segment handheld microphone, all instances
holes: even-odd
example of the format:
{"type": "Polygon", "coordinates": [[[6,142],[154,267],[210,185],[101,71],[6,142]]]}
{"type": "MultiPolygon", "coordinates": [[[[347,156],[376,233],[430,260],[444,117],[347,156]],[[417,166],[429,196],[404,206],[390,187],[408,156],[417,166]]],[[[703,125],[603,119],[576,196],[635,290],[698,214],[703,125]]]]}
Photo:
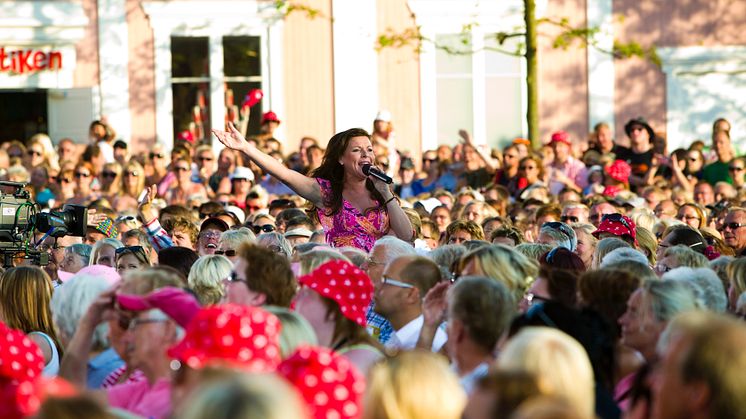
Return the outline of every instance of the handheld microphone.
{"type": "Polygon", "coordinates": [[[367,176],[371,176],[384,182],[390,185],[393,181],[392,178],[386,175],[385,173],[368,163],[367,163],[362,166],[362,172],[367,176]]]}

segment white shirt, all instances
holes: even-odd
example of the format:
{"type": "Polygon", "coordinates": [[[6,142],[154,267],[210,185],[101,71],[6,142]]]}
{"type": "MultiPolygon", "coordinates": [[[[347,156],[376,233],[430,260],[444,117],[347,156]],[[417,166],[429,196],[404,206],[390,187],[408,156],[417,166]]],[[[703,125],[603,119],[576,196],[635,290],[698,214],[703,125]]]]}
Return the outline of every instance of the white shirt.
{"type": "MultiPolygon", "coordinates": [[[[478,380],[487,375],[489,371],[489,363],[483,362],[471,371],[458,378],[467,395],[471,395],[473,392],[478,380]]],[[[458,369],[454,362],[452,365],[452,370],[458,374],[458,369]]]]}
{"type": "MultiPolygon", "coordinates": [[[[393,348],[408,350],[414,349],[418,340],[420,332],[424,323],[424,316],[420,315],[401,328],[393,333],[391,338],[385,346],[393,348]]],[[[438,352],[447,340],[447,335],[443,329],[440,326],[436,331],[431,350],[434,352],[438,352]]]]}

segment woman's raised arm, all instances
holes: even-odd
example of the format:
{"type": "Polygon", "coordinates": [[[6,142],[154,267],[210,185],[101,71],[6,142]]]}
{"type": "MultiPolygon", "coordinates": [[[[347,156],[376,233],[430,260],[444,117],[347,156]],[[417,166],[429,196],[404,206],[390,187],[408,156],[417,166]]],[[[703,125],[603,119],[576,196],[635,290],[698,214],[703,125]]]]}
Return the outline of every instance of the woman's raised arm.
{"type": "Polygon", "coordinates": [[[229,132],[215,129],[211,129],[213,133],[226,147],[246,153],[250,159],[266,172],[277,178],[284,183],[299,195],[312,203],[318,207],[323,207],[323,199],[320,186],[313,178],[308,177],[288,168],[274,158],[266,154],[250,144],[231,122],[228,124],[229,132]]]}

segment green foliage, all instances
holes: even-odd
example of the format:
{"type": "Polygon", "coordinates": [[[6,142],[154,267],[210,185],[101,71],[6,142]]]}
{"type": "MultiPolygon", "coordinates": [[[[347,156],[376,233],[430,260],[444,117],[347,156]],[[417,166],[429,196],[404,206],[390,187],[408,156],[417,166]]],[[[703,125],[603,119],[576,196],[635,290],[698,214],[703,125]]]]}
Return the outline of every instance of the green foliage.
{"type": "Polygon", "coordinates": [[[282,13],[284,17],[286,17],[295,12],[300,12],[304,13],[306,17],[312,20],[321,17],[325,17],[321,11],[305,4],[299,3],[295,1],[289,0],[275,0],[274,3],[275,8],[282,13]]]}

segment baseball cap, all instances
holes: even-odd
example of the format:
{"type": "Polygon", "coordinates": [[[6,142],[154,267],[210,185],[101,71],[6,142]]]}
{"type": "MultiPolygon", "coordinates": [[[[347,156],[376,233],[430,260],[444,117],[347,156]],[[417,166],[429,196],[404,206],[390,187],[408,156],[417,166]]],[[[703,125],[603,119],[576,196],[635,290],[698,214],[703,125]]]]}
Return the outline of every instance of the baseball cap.
{"type": "Polygon", "coordinates": [[[200,227],[200,233],[210,228],[215,228],[223,232],[227,231],[230,227],[226,222],[219,218],[215,217],[206,218],[202,223],[200,227]]]}
{"type": "Polygon", "coordinates": [[[275,122],[279,123],[281,122],[275,112],[271,111],[269,111],[263,114],[261,124],[263,124],[269,122],[275,122]]]}
{"type": "Polygon", "coordinates": [[[255,181],[255,176],[252,170],[247,167],[237,166],[234,171],[229,177],[230,180],[239,179],[246,179],[250,181],[255,181]]]}
{"type": "Polygon", "coordinates": [[[156,290],[147,295],[119,294],[116,297],[118,303],[123,309],[131,311],[144,311],[152,309],[159,309],[175,321],[180,327],[187,327],[192,319],[200,311],[200,305],[197,299],[190,293],[182,289],[174,287],[165,287],[156,290]]]}

